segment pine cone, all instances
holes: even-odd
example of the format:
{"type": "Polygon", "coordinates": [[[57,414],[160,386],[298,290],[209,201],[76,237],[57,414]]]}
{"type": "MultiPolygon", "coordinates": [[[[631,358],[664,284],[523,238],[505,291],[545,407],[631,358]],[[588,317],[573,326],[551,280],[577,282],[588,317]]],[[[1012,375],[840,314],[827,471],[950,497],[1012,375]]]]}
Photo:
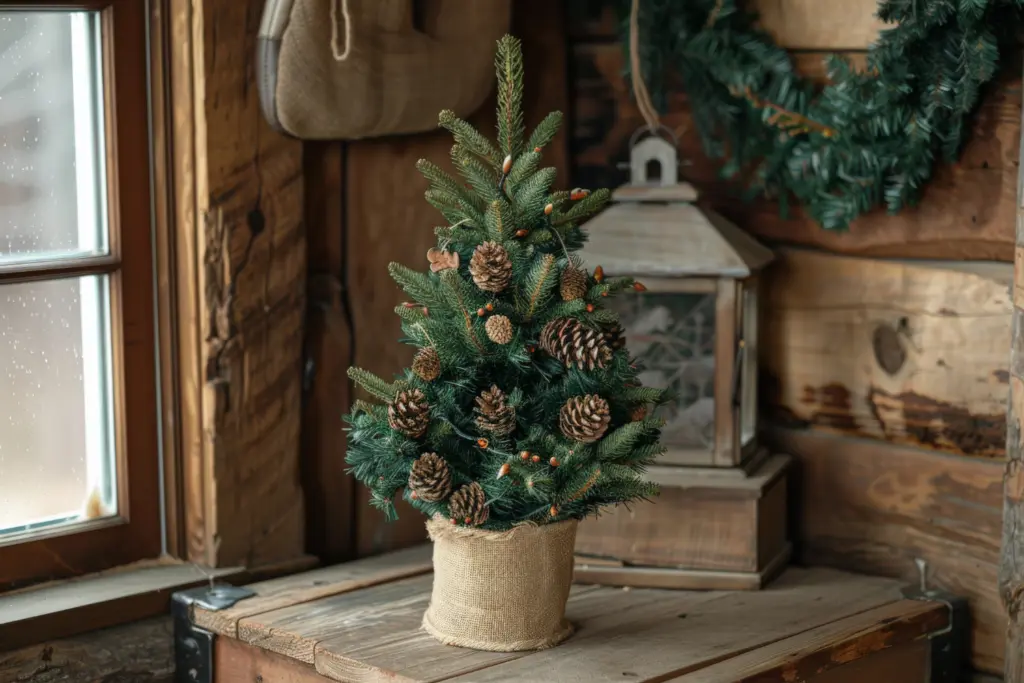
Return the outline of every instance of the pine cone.
{"type": "Polygon", "coordinates": [[[636,422],[640,421],[645,419],[647,415],[647,407],[644,405],[639,405],[634,407],[631,411],[630,415],[631,421],[636,422]]]}
{"type": "Polygon", "coordinates": [[[567,438],[584,443],[591,443],[600,439],[606,433],[610,420],[610,412],[608,402],[599,396],[589,394],[584,396],[570,398],[563,406],[560,411],[559,425],[562,432],[567,438]]]}
{"type": "Polygon", "coordinates": [[[440,359],[436,350],[432,347],[424,347],[419,350],[414,357],[412,364],[412,369],[415,374],[425,381],[430,382],[436,379],[440,374],[440,359]]]}
{"type": "Polygon", "coordinates": [[[429,424],[429,407],[424,393],[417,388],[405,391],[398,391],[394,401],[388,405],[388,417],[389,425],[394,429],[412,438],[418,438],[424,434],[429,424]]]}
{"type": "Polygon", "coordinates": [[[589,279],[587,273],[570,265],[562,271],[560,281],[560,294],[562,299],[566,301],[570,301],[583,298],[586,294],[588,289],[589,279]]]}
{"type": "Polygon", "coordinates": [[[469,269],[476,285],[482,290],[497,293],[503,291],[508,285],[511,279],[512,271],[512,264],[508,254],[504,247],[497,243],[489,241],[477,246],[470,261],[469,269]]]}
{"type": "Polygon", "coordinates": [[[418,499],[428,502],[441,502],[451,494],[451,472],[445,460],[433,452],[422,454],[412,465],[408,481],[408,486],[418,499]]]}
{"type": "Polygon", "coordinates": [[[476,410],[476,423],[481,430],[500,436],[510,434],[516,428],[516,415],[514,407],[506,404],[506,396],[502,390],[495,385],[481,393],[475,400],[477,405],[476,410]]]}
{"type": "Polygon", "coordinates": [[[486,495],[477,481],[462,487],[452,494],[448,502],[449,508],[450,519],[469,525],[478,526],[486,522],[489,516],[489,509],[486,504],[486,495]]]}
{"type": "Polygon", "coordinates": [[[496,344],[504,345],[509,343],[512,339],[514,334],[513,325],[508,317],[499,314],[490,317],[485,324],[485,331],[489,339],[496,344]]]}
{"type": "Polygon", "coordinates": [[[618,350],[624,348],[626,344],[625,331],[621,323],[617,322],[604,328],[604,333],[607,344],[614,350],[618,350]]]}
{"type": "Polygon", "coordinates": [[[569,367],[577,366],[581,369],[592,370],[596,367],[603,368],[611,361],[613,352],[607,341],[603,332],[589,328],[581,322],[573,318],[558,318],[546,324],[540,335],[540,345],[543,350],[569,367]]]}

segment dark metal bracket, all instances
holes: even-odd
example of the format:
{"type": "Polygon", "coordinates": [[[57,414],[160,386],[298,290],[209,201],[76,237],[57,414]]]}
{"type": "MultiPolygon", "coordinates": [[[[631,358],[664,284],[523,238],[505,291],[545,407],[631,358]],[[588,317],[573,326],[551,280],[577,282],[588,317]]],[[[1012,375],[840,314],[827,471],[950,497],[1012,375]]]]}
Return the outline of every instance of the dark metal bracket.
{"type": "Polygon", "coordinates": [[[215,634],[194,624],[193,613],[196,605],[208,610],[217,611],[230,607],[240,601],[256,595],[251,589],[226,585],[208,585],[174,593],[171,600],[171,608],[174,630],[175,672],[175,683],[213,683],[213,648],[215,634]]]}
{"type": "Polygon", "coordinates": [[[902,591],[903,596],[908,599],[944,603],[949,610],[949,626],[945,629],[930,635],[931,646],[931,683],[956,683],[961,680],[962,675],[969,662],[971,634],[971,618],[967,599],[942,590],[929,587],[927,577],[927,562],[917,558],[916,562],[920,580],[918,585],[905,587],[902,591]]]}

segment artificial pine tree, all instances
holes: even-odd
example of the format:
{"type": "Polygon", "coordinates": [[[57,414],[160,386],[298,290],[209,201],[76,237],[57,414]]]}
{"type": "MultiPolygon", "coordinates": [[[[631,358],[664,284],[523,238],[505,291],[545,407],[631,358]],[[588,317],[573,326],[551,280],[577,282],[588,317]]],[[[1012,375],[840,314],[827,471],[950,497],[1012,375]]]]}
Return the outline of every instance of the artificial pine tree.
{"type": "Polygon", "coordinates": [[[605,306],[609,297],[634,288],[632,279],[606,279],[599,269],[591,277],[574,254],[586,240],[579,223],[605,206],[608,191],[552,192],[555,170],[540,166],[544,146],[552,140],[561,122],[561,113],[551,113],[526,138],[521,104],[523,71],[519,40],[505,36],[497,49],[498,104],[497,145],[448,111],[440,113],[440,124],[455,136],[452,158],[460,180],[426,160],[417,165],[431,185],[425,196],[447,222],[436,230],[438,245],[428,252],[429,273],[392,263],[388,271],[413,301],[397,306],[406,342],[419,347],[414,364],[392,383],[354,367],[349,376],[382,404],[359,403],[349,416],[348,462],[354,475],[372,490],[372,502],[393,519],[397,494],[430,517],[444,517],[454,524],[501,530],[525,523],[541,524],[589,515],[603,506],[645,498],[656,491],[641,475],[661,449],[658,443],[660,420],[648,418],[646,408],[664,400],[663,391],[639,386],[638,371],[622,344],[617,315],[605,306]]]}

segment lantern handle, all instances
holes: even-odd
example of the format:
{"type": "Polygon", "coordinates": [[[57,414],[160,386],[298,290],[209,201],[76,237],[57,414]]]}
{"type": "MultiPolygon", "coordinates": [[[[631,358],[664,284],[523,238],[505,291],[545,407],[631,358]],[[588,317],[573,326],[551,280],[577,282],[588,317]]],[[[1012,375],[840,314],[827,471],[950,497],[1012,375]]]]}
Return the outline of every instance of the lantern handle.
{"type": "Polygon", "coordinates": [[[660,124],[654,127],[645,126],[637,129],[631,136],[629,142],[629,148],[632,149],[638,143],[641,136],[645,133],[653,135],[659,135],[664,138],[672,144],[674,149],[679,149],[678,139],[673,130],[664,124],[660,124]]]}

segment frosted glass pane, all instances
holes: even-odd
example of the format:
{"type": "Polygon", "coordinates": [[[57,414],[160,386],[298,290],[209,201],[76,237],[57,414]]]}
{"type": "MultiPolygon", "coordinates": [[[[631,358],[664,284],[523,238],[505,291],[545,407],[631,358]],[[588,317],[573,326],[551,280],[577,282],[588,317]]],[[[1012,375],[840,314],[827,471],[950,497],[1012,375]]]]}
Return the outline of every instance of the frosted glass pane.
{"type": "Polygon", "coordinates": [[[715,298],[713,294],[693,293],[647,293],[637,295],[623,296],[613,300],[626,332],[627,348],[642,366],[640,378],[644,385],[670,389],[675,400],[657,409],[657,414],[667,421],[662,433],[664,444],[689,449],[711,449],[714,444],[714,382],[715,298]]]}
{"type": "Polygon", "coordinates": [[[109,352],[108,277],[90,277],[0,285],[0,491],[0,534],[25,531],[31,528],[78,521],[85,516],[101,516],[114,511],[114,467],[112,429],[112,400],[109,352]],[[91,494],[95,497],[91,506],[86,504],[91,494]]]}
{"type": "Polygon", "coordinates": [[[98,13],[85,11],[43,12],[0,10],[0,264],[106,253],[108,246],[106,221],[103,119],[98,13]]]}

